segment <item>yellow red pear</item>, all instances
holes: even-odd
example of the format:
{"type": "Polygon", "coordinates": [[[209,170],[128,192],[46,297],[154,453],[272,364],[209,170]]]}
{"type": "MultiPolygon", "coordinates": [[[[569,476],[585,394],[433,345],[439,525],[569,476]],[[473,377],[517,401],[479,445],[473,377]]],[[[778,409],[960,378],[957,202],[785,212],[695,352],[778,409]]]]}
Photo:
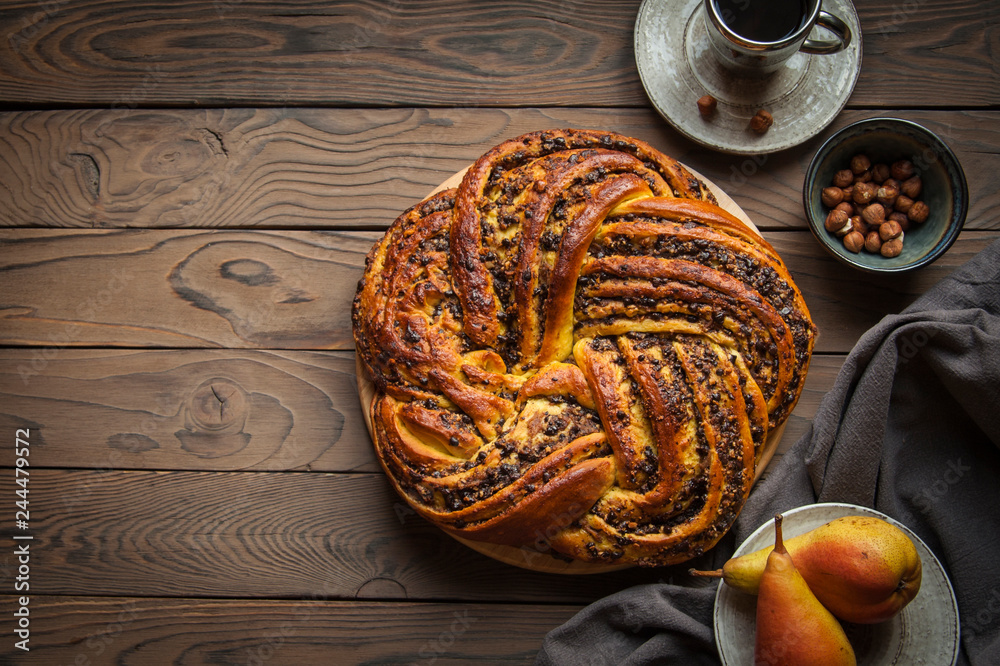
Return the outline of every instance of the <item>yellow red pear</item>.
{"type": "Polygon", "coordinates": [[[755,666],[856,666],[855,654],[840,623],[819,601],[796,568],[783,543],[781,531],[781,515],[775,516],[775,545],[767,557],[765,568],[760,577],[758,591],[754,656],[755,666]]]}
{"type": "MultiPolygon", "coordinates": [[[[841,620],[857,623],[878,623],[892,618],[915,597],[920,588],[922,569],[920,558],[913,543],[902,530],[879,518],[864,516],[850,516],[836,519],[816,529],[788,540],[785,546],[798,571],[822,604],[841,620]]],[[[720,571],[708,572],[691,571],[692,575],[722,577],[727,585],[751,594],[756,594],[772,547],[729,560],[720,571]]]]}

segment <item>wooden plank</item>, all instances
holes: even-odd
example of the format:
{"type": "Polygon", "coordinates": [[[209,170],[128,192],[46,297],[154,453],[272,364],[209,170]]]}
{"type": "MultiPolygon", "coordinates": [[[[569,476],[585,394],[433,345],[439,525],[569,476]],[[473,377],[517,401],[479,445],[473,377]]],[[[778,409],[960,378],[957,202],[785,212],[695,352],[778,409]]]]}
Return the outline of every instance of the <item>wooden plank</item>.
{"type": "Polygon", "coordinates": [[[30,427],[34,444],[31,466],[124,469],[359,471],[379,471],[358,401],[354,353],[280,352],[200,350],[141,351],[50,349],[0,349],[0,432],[30,427]]]}
{"type": "Polygon", "coordinates": [[[638,5],[636,0],[589,3],[550,1],[482,5],[451,0],[331,3],[305,0],[294,3],[201,0],[177,5],[146,0],[125,4],[83,0],[41,12],[34,2],[7,3],[0,24],[20,27],[0,45],[0,99],[31,104],[94,104],[123,106],[174,105],[237,106],[294,103],[329,105],[515,105],[534,98],[539,105],[589,104],[611,106],[643,103],[645,97],[635,71],[630,39],[638,5]]]}
{"type": "Polygon", "coordinates": [[[7,299],[3,311],[3,339],[9,344],[199,347],[349,349],[353,345],[350,328],[350,307],[366,254],[375,235],[322,232],[293,232],[95,231],[53,232],[37,230],[4,230],[0,232],[0,270],[7,299]]]}
{"type": "Polygon", "coordinates": [[[788,451],[809,429],[822,399],[832,388],[839,372],[846,358],[844,355],[817,355],[812,358],[807,378],[798,402],[788,421],[774,458],[767,469],[772,469],[779,457],[788,451]]]}
{"type": "MultiPolygon", "coordinates": [[[[632,40],[639,0],[508,3],[465,3],[455,0],[332,3],[304,0],[295,3],[198,0],[179,5],[142,0],[125,4],[92,0],[39,4],[31,0],[5,3],[0,22],[10,30],[0,44],[0,99],[26,105],[197,106],[316,105],[514,106],[531,99],[534,106],[641,106],[647,103],[634,63],[632,40]]],[[[1000,75],[992,61],[1000,6],[988,0],[932,0],[902,4],[897,0],[875,0],[858,4],[864,44],[862,76],[850,103],[870,107],[984,107],[1000,103],[1000,75]]]]}
{"type": "MultiPolygon", "coordinates": [[[[801,150],[754,157],[725,155],[696,146],[671,128],[650,109],[457,109],[370,109],[72,110],[0,114],[0,226],[95,227],[385,228],[400,213],[495,144],[525,132],[555,127],[589,127],[613,130],[645,140],[704,174],[733,196],[761,229],[806,228],[801,205],[802,176],[812,154],[831,133],[845,125],[878,112],[849,110],[801,150]]],[[[1000,111],[914,111],[905,115],[937,133],[953,148],[967,171],[972,197],[967,229],[1000,229],[1000,194],[989,179],[1000,169],[1000,111]]]]}
{"type": "MultiPolygon", "coordinates": [[[[546,632],[569,619],[581,606],[447,603],[406,603],[360,600],[348,602],[327,601],[317,592],[302,600],[255,601],[200,599],[31,596],[29,656],[14,647],[14,637],[0,646],[0,661],[6,664],[29,663],[106,665],[173,664],[428,664],[435,663],[532,664],[546,632]]],[[[15,597],[0,597],[0,611],[8,619],[17,608],[15,597]]]]}
{"type": "MultiPolygon", "coordinates": [[[[0,345],[171,347],[207,347],[293,349],[350,349],[353,345],[350,320],[351,303],[367,251],[377,234],[358,232],[137,230],[110,231],[0,230],[0,279],[6,296],[0,311],[0,345]]],[[[817,351],[847,353],[862,333],[888,313],[897,312],[997,237],[997,232],[963,232],[954,246],[937,262],[909,275],[873,276],[847,268],[828,255],[807,231],[768,232],[764,233],[789,266],[820,329],[817,351]]]]}
{"type": "Polygon", "coordinates": [[[995,48],[998,42],[995,30],[1000,21],[1000,4],[989,0],[916,0],[908,2],[897,0],[879,0],[875,2],[855,3],[861,22],[864,44],[862,73],[851,99],[852,104],[890,108],[905,108],[934,106],[981,107],[997,104],[1000,99],[1000,71],[996,69],[995,48]],[[924,81],[931,84],[936,101],[927,100],[922,93],[924,81]]]}
{"type": "MultiPolygon", "coordinates": [[[[319,590],[328,599],[440,600],[557,603],[586,603],[633,585],[683,576],[686,568],[635,569],[580,577],[543,574],[496,562],[456,541],[420,517],[399,499],[381,474],[323,474],[319,473],[91,471],[31,469],[30,482],[30,594],[268,598],[307,598],[319,590]]],[[[1,496],[14,498],[14,473],[0,477],[1,496]]],[[[527,562],[550,557],[545,551],[527,547],[523,552],[527,562]]],[[[10,557],[1,568],[12,578],[18,563],[10,557]]],[[[12,449],[6,446],[2,455],[4,465],[12,464],[12,449]]],[[[13,524],[0,530],[10,544],[13,524]]]]}
{"type": "MultiPolygon", "coordinates": [[[[34,468],[79,468],[113,470],[133,470],[379,472],[379,468],[362,415],[356,386],[354,354],[339,352],[330,353],[193,350],[151,351],[89,350],[60,349],[47,358],[41,349],[0,349],[0,433],[30,427],[35,445],[30,462],[34,468]]],[[[845,357],[841,355],[814,356],[803,394],[787,426],[777,453],[783,453],[805,432],[823,395],[830,389],[845,357]]]]}

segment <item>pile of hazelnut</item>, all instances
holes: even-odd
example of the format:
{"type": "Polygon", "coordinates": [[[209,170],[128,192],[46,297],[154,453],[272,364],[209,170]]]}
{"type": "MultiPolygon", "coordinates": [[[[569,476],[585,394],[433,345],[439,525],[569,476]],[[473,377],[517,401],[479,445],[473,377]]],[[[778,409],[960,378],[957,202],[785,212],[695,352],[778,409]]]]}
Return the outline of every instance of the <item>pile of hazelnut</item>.
{"type": "Polygon", "coordinates": [[[873,165],[868,156],[859,153],[851,159],[849,168],[836,172],[831,186],[823,189],[821,195],[822,203],[830,209],[825,221],[826,230],[840,237],[848,251],[858,253],[864,250],[891,258],[901,254],[905,233],[914,223],[919,224],[927,220],[930,212],[927,204],[918,199],[922,190],[922,181],[909,160],[900,160],[888,165],[881,163],[873,165]]]}

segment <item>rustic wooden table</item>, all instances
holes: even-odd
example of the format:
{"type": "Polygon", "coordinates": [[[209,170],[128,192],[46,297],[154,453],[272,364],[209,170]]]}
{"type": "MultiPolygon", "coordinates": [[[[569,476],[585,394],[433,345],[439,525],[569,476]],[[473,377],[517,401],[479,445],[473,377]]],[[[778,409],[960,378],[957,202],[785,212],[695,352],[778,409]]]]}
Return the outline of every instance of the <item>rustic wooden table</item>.
{"type": "Polygon", "coordinates": [[[493,144],[528,130],[568,126],[610,129],[644,139],[716,181],[745,209],[789,264],[822,332],[805,391],[784,435],[783,450],[801,435],[856,339],[886,313],[896,312],[1000,235],[1000,5],[992,0],[867,0],[858,6],[864,32],[863,72],[847,107],[826,131],[799,147],[765,157],[741,158],[708,151],[680,137],[650,106],[636,72],[631,41],[638,0],[469,3],[452,0],[357,2],[195,0],[187,3],[9,0],[0,7],[0,436],[0,496],[7,507],[0,531],[0,662],[52,664],[529,663],[545,633],[594,600],[636,583],[683,579],[679,568],[572,577],[540,574],[495,562],[455,542],[405,508],[390,489],[373,456],[357,398],[349,309],[366,251],[396,215],[493,144]],[[850,271],[827,256],[805,228],[800,193],[804,168],[826,135],[856,119],[881,114],[913,119],[940,134],[963,161],[972,194],[968,222],[955,246],[935,264],[911,275],[881,278],[850,271]],[[30,482],[18,484],[15,447],[18,429],[29,430],[30,482]],[[16,648],[21,596],[29,596],[30,654],[16,648]],[[28,529],[17,528],[15,501],[30,500],[28,529]]]}

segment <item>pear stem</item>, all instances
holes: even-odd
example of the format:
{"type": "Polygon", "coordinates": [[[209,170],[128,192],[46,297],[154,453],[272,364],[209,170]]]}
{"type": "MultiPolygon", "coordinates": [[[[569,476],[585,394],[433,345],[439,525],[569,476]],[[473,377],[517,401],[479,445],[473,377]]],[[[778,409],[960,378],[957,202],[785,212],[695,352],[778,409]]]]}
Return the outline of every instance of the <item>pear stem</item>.
{"type": "Polygon", "coordinates": [[[781,514],[777,514],[774,518],[775,524],[775,545],[773,551],[782,554],[788,553],[784,546],[782,534],[782,522],[783,518],[781,514]]]}
{"type": "Polygon", "coordinates": [[[714,578],[723,578],[723,570],[719,569],[710,571],[705,571],[697,570],[692,568],[687,572],[691,576],[697,577],[714,578]]]}

